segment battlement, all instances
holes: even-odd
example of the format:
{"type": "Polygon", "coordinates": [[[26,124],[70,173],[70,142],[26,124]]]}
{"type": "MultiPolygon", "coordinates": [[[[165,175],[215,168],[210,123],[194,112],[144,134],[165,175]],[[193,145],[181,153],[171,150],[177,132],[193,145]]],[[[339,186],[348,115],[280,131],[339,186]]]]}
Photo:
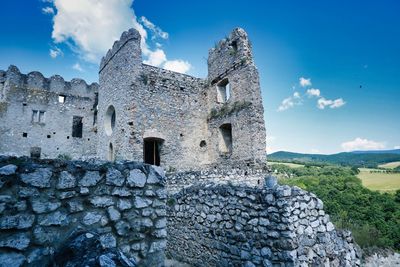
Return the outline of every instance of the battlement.
{"type": "Polygon", "coordinates": [[[49,78],[44,77],[44,76],[41,72],[35,71],[30,72],[27,74],[22,74],[18,68],[14,65],[10,65],[7,71],[0,70],[0,83],[6,84],[6,83],[10,86],[14,86],[27,89],[31,89],[43,91],[47,91],[55,93],[76,95],[84,97],[87,96],[92,96],[98,92],[99,85],[96,83],[88,84],[82,79],[75,78],[70,81],[65,81],[62,77],[58,75],[54,75],[49,78]]]}
{"type": "Polygon", "coordinates": [[[127,42],[131,40],[135,40],[140,43],[141,37],[139,32],[135,29],[132,28],[127,31],[123,32],[120,38],[120,39],[115,41],[112,48],[108,50],[107,54],[103,57],[100,64],[99,73],[101,72],[108,63],[114,56],[127,42]]]}
{"type": "Polygon", "coordinates": [[[213,84],[232,70],[251,64],[254,64],[253,59],[251,45],[246,32],[241,28],[235,28],[229,36],[221,40],[215,47],[210,49],[208,59],[208,75],[209,81],[213,84]]]}

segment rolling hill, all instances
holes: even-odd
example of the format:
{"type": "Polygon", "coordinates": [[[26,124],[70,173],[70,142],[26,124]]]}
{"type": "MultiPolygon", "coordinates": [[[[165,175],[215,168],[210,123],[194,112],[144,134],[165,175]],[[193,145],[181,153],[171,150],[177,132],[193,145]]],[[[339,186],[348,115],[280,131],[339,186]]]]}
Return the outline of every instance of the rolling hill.
{"type": "Polygon", "coordinates": [[[367,151],[361,151],[345,152],[334,154],[329,155],[319,154],[308,154],[280,151],[268,155],[268,161],[275,161],[299,163],[329,164],[348,166],[365,167],[374,168],[381,164],[396,161],[400,161],[400,149],[395,150],[367,151]]]}

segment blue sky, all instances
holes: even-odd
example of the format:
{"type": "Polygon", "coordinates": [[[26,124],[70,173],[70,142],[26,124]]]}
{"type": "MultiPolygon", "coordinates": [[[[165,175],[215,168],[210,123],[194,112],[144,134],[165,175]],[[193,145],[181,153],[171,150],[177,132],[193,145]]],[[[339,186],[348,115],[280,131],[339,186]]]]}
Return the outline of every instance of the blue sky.
{"type": "Polygon", "coordinates": [[[130,27],[138,28],[145,37],[142,45],[146,62],[158,66],[183,72],[200,77],[207,77],[206,57],[210,48],[234,28],[240,26],[247,31],[253,45],[255,61],[260,73],[267,133],[267,152],[285,150],[310,153],[332,153],[342,151],[364,149],[392,149],[400,146],[400,15],[400,2],[394,0],[370,1],[312,1],[168,1],[130,0],[15,0],[2,2],[0,45],[0,69],[6,69],[11,64],[17,65],[23,73],[38,70],[48,77],[58,73],[68,80],[78,77],[90,82],[97,81],[98,61],[104,52],[122,32],[130,27]]]}

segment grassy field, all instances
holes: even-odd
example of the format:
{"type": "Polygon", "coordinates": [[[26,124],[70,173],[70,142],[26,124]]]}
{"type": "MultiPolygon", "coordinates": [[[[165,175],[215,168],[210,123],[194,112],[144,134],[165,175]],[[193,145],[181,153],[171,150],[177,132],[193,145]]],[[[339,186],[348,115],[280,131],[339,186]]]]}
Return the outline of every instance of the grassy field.
{"type": "Polygon", "coordinates": [[[290,163],[282,162],[278,162],[268,161],[268,164],[272,165],[273,164],[280,164],[285,165],[289,167],[294,168],[304,167],[304,165],[300,164],[290,163]]]}
{"type": "Polygon", "coordinates": [[[391,162],[384,164],[379,165],[379,167],[383,168],[392,169],[397,168],[395,167],[400,166],[400,161],[395,161],[397,162],[391,162]]]}
{"type": "Polygon", "coordinates": [[[372,190],[376,190],[382,192],[395,193],[396,190],[400,189],[400,173],[386,173],[377,169],[359,168],[360,172],[357,177],[361,179],[364,186],[372,190]],[[375,171],[372,174],[371,171],[375,171]]]}

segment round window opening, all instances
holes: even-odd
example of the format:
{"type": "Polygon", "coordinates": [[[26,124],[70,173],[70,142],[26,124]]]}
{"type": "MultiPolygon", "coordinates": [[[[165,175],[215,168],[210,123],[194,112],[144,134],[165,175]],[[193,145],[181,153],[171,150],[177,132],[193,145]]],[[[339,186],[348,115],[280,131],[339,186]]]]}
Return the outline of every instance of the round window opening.
{"type": "Polygon", "coordinates": [[[116,117],[115,109],[112,105],[110,106],[109,106],[106,112],[105,117],[104,123],[105,131],[107,135],[111,135],[114,129],[115,125],[116,117]]]}

